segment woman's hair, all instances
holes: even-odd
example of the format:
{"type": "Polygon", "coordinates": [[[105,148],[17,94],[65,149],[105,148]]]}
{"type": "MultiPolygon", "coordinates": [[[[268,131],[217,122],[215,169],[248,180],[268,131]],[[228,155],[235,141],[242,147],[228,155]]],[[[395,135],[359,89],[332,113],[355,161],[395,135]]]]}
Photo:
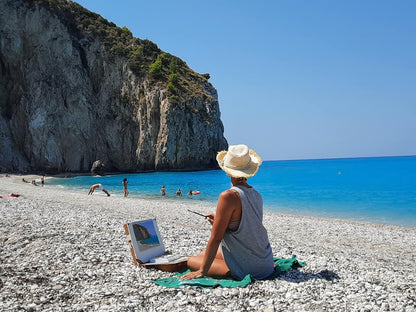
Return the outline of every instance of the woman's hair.
{"type": "Polygon", "coordinates": [[[128,178],[124,178],[123,181],[126,181],[127,179],[128,178]]]}

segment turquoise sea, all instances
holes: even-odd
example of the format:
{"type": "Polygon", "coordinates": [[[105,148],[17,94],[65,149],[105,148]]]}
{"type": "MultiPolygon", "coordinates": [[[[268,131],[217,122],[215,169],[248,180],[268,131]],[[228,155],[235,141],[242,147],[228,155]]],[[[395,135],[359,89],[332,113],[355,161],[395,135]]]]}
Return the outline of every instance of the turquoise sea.
{"type": "MultiPolygon", "coordinates": [[[[280,161],[264,161],[256,176],[248,180],[263,196],[265,210],[291,214],[346,219],[367,222],[416,227],[416,155],[406,157],[387,157],[280,161]]],[[[198,201],[212,203],[214,209],[219,193],[230,187],[230,180],[222,170],[210,170],[208,171],[182,172],[166,172],[110,175],[101,177],[83,176],[48,180],[47,183],[68,188],[83,189],[87,195],[90,186],[95,183],[100,183],[114,196],[123,196],[122,179],[127,176],[130,197],[149,198],[161,197],[160,188],[165,184],[166,194],[165,200],[198,201]],[[190,190],[199,190],[202,194],[191,196],[187,195],[190,190]],[[175,196],[179,187],[184,196],[175,196]]],[[[97,189],[97,193],[103,193],[97,189]]]]}

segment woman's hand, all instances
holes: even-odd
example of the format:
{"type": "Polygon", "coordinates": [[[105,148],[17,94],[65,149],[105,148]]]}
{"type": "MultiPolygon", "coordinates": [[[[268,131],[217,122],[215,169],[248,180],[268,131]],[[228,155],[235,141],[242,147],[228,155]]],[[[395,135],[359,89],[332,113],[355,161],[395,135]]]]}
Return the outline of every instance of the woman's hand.
{"type": "Polygon", "coordinates": [[[211,224],[212,225],[213,225],[215,216],[215,214],[211,213],[205,216],[205,217],[211,224]]]}
{"type": "Polygon", "coordinates": [[[199,278],[204,276],[203,272],[201,270],[197,270],[197,271],[190,272],[184,275],[179,279],[181,280],[186,280],[199,278]]]}

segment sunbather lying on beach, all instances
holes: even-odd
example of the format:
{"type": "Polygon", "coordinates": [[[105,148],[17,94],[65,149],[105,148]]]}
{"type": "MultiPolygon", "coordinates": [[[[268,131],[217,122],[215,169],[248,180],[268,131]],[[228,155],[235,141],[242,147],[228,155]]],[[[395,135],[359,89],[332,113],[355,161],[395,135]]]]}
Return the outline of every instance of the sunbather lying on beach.
{"type": "Polygon", "coordinates": [[[21,195],[13,193],[9,195],[0,195],[0,198],[16,198],[20,196],[21,195]]]}
{"type": "Polygon", "coordinates": [[[274,267],[273,256],[267,232],[262,223],[263,213],[263,201],[261,195],[251,186],[247,184],[247,178],[255,175],[262,161],[259,156],[245,145],[229,146],[229,150],[218,153],[217,160],[219,165],[231,179],[232,188],[220,194],[217,206],[216,215],[210,214],[205,216],[212,225],[211,235],[207,245],[206,250],[188,260],[188,267],[193,271],[183,276],[181,280],[198,278],[206,275],[218,277],[225,277],[229,276],[241,280],[248,274],[257,279],[265,279],[273,273],[274,267]]]}
{"type": "Polygon", "coordinates": [[[101,186],[103,185],[99,183],[97,184],[95,184],[91,186],[89,191],[88,195],[92,195],[95,189],[98,188],[102,190],[103,192],[107,194],[107,196],[110,196],[109,192],[101,186]]]}

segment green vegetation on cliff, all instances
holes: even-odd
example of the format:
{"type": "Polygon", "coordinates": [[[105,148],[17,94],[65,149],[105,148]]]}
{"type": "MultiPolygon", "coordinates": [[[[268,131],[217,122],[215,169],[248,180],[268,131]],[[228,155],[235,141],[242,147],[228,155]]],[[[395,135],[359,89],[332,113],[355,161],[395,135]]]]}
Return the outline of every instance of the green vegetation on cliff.
{"type": "Polygon", "coordinates": [[[80,39],[84,37],[90,40],[97,38],[116,56],[126,58],[130,68],[135,74],[149,77],[154,84],[162,84],[167,88],[169,96],[171,102],[177,104],[182,103],[195,96],[209,97],[212,96],[203,89],[204,84],[209,78],[209,74],[199,74],[190,69],[184,61],[177,57],[165,52],[161,51],[156,44],[147,39],[134,38],[131,32],[126,26],[122,28],[113,23],[108,21],[101,16],[84,8],[76,2],[65,0],[26,0],[33,5],[37,4],[44,7],[57,15],[62,22],[73,34],[80,39]]]}

